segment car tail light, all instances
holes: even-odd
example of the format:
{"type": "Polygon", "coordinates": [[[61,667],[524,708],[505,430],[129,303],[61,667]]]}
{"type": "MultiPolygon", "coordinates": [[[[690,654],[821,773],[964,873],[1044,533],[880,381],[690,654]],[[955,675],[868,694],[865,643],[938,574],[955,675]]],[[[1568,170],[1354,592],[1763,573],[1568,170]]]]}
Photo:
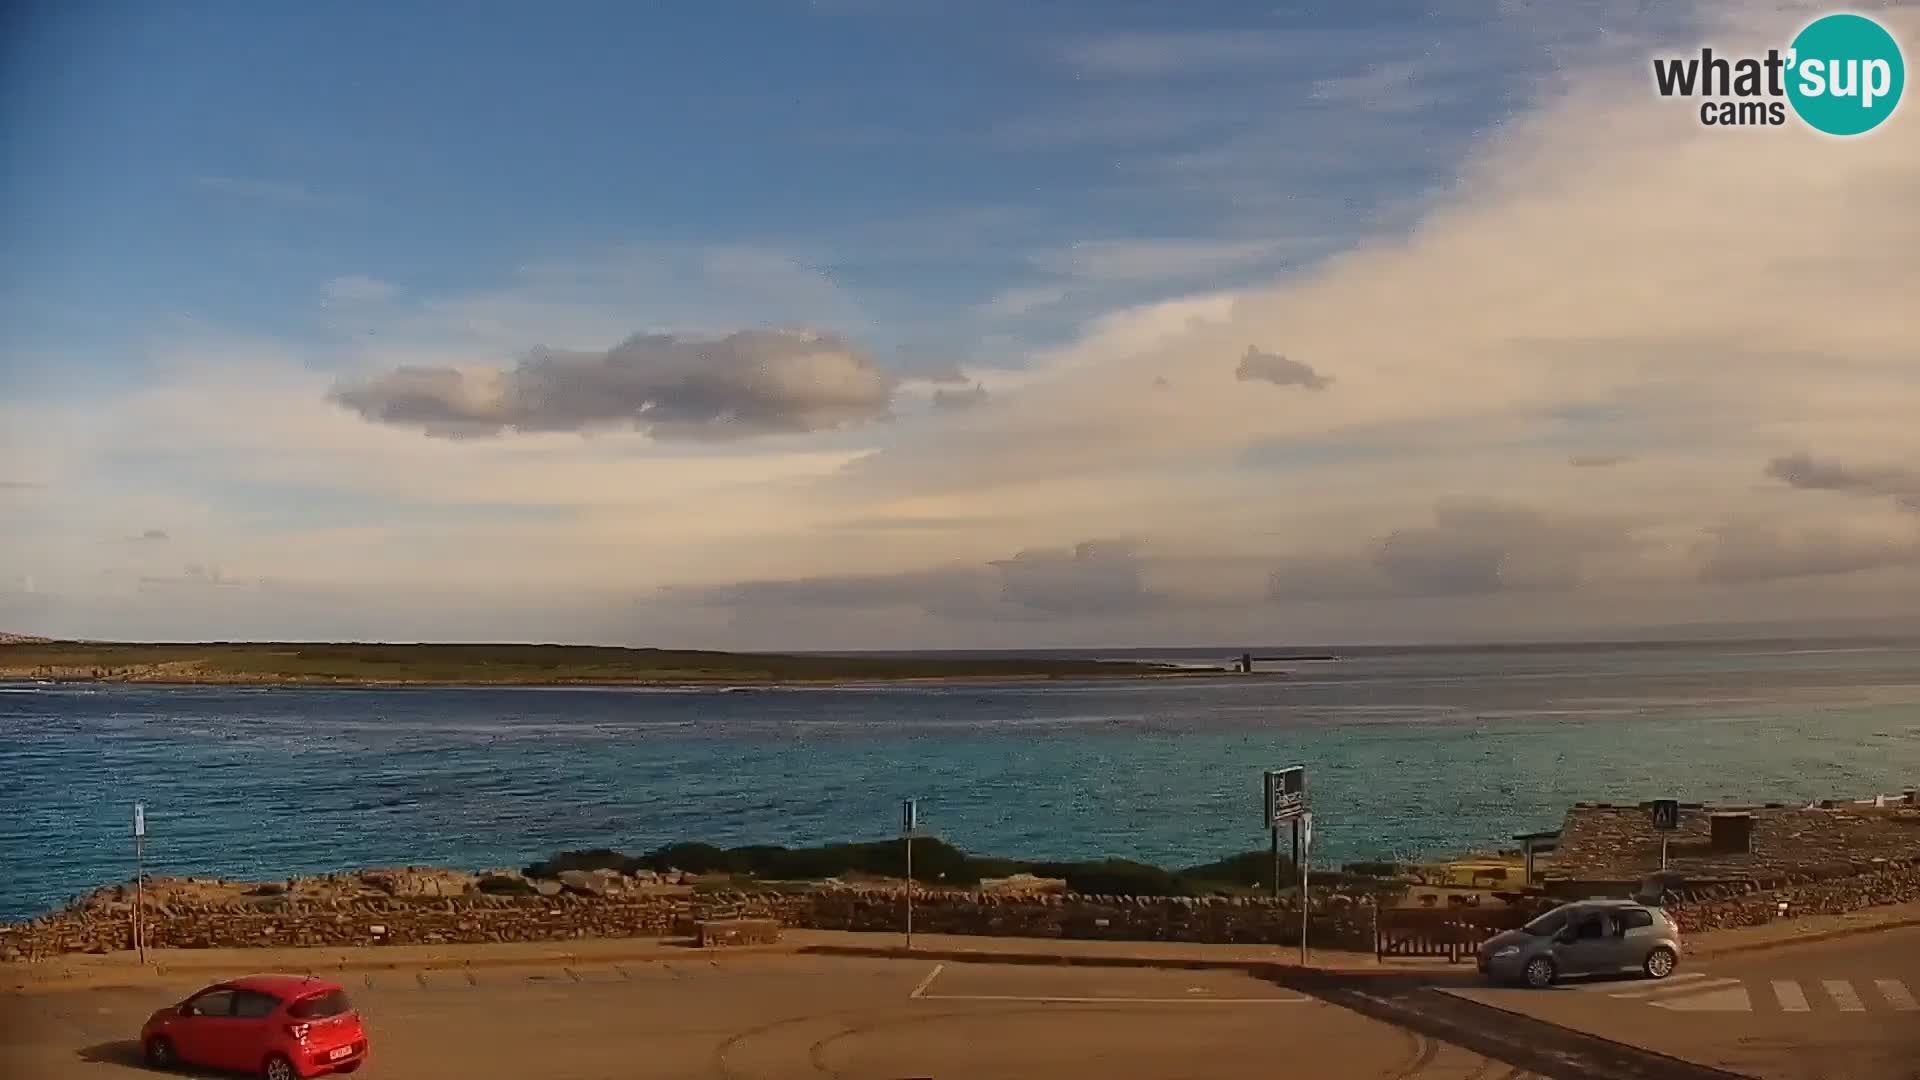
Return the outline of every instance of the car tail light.
{"type": "Polygon", "coordinates": [[[286,1030],[289,1035],[296,1040],[304,1040],[310,1030],[311,1025],[305,1023],[289,1024],[286,1030]]]}

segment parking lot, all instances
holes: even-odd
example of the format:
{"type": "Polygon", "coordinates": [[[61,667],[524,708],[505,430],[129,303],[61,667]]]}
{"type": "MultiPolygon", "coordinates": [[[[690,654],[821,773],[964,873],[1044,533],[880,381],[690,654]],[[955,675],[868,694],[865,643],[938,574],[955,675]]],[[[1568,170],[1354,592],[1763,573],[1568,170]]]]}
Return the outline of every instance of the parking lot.
{"type": "MultiPolygon", "coordinates": [[[[356,1080],[517,1077],[593,1080],[665,1077],[747,1079],[819,1076],[851,1080],[1178,1077],[1269,1075],[1284,1060],[1287,1074],[1340,1080],[1523,1080],[1523,1071],[1370,1019],[1238,972],[973,964],[768,954],[714,958],[691,952],[684,960],[562,967],[374,972],[343,977],[370,1029],[374,1053],[356,1080]]],[[[55,1079],[144,1076],[133,1039],[148,1011],[183,997],[207,979],[173,979],[157,984],[13,992],[0,997],[0,1075],[55,1079]]]]}
{"type": "Polygon", "coordinates": [[[1920,928],[1884,932],[1688,964],[1668,980],[1609,979],[1573,981],[1545,991],[1465,985],[1450,991],[1458,996],[1620,1042],[1766,1080],[1920,1080],[1920,928]]]}

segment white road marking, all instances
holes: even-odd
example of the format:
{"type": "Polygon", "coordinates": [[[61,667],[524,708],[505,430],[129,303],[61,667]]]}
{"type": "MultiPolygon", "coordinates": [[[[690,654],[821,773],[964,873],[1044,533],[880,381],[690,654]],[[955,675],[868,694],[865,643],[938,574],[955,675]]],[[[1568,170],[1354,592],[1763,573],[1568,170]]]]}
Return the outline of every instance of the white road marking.
{"type": "Polygon", "coordinates": [[[1662,985],[1619,992],[1609,995],[1617,998],[1636,999],[1658,997],[1679,997],[1714,989],[1739,985],[1740,981],[1732,977],[1713,978],[1682,985],[1662,985]]]}
{"type": "Polygon", "coordinates": [[[910,998],[915,999],[923,997],[925,992],[944,969],[944,963],[937,963],[926,977],[918,984],[910,994],[910,998]]]}
{"type": "Polygon", "coordinates": [[[1849,982],[1845,980],[1822,980],[1823,987],[1841,1012],[1865,1012],[1865,1007],[1849,982]]]}
{"type": "Polygon", "coordinates": [[[1771,984],[1780,1007],[1783,1012],[1810,1012],[1810,1006],[1802,990],[1797,982],[1788,980],[1774,980],[1771,984]]]}
{"type": "Polygon", "coordinates": [[[1580,986],[1575,988],[1586,992],[1607,993],[1611,996],[1631,996],[1643,993],[1653,993],[1675,988],[1707,978],[1706,974],[1698,972],[1675,973],[1653,986],[1642,984],[1634,984],[1621,991],[1621,982],[1613,981],[1593,983],[1580,986]]]}
{"type": "Polygon", "coordinates": [[[1881,994],[1895,1011],[1907,1012],[1920,1011],[1920,1006],[1902,982],[1896,979],[1876,979],[1875,983],[1881,994]]]}
{"type": "Polygon", "coordinates": [[[1679,1011],[1732,1011],[1745,1012],[1752,1011],[1752,1003],[1745,986],[1735,986],[1669,1000],[1647,1002],[1654,1007],[1679,1011]]]}
{"type": "Polygon", "coordinates": [[[1196,997],[1165,997],[1161,998],[969,994],[920,994],[920,1000],[1092,1004],[1295,1004],[1313,1001],[1307,997],[1204,998],[1196,997]]]}

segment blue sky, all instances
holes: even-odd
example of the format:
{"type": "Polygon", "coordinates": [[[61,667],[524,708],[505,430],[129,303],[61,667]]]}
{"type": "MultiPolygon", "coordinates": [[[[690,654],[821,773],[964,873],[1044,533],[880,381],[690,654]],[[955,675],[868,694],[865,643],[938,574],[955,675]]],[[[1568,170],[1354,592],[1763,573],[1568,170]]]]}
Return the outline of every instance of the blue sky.
{"type": "Polygon", "coordinates": [[[638,248],[776,250],[833,276],[888,344],[973,356],[993,334],[1057,339],[1093,308],[1174,285],[1199,288],[1302,265],[1403,219],[1410,200],[1446,181],[1470,134],[1508,114],[1561,40],[1599,32],[1594,25],[1429,15],[1421,5],[1124,4],[893,4],[566,5],[551,13],[516,4],[369,5],[317,10],[209,3],[131,17],[124,5],[30,5],[9,48],[6,80],[10,258],[4,287],[14,336],[80,354],[118,352],[114,337],[168,318],[206,320],[246,332],[318,334],[311,300],[330,278],[364,275],[427,296],[486,289],[527,265],[638,248]],[[1492,36],[1502,41],[1497,65],[1447,58],[1492,36]],[[1073,244],[1108,244],[1109,265],[1074,265],[1073,244]]]}
{"type": "MultiPolygon", "coordinates": [[[[1900,476],[1912,448],[1881,413],[1905,398],[1852,380],[1910,342],[1911,327],[1864,316],[1841,341],[1768,297],[1906,218],[1882,205],[1905,179],[1906,123],[1852,149],[1808,148],[1819,175],[1780,166],[1799,131],[1704,138],[1686,114],[1643,93],[1648,56],[1709,41],[1785,39],[1806,15],[1768,5],[1527,4],[975,3],[827,0],[813,3],[342,6],[15,4],[0,49],[0,388],[5,400],[0,621],[69,634],[467,634],[782,645],[833,611],[832,646],[1158,643],[1230,624],[1236,636],[1521,635],[1652,621],[1773,616],[1794,588],[1825,589],[1836,615],[1866,611],[1914,566],[1900,476]],[[1751,222],[1804,189],[1821,210],[1759,255],[1751,222]],[[1766,463],[1801,451],[1845,460],[1846,484],[1781,482],[1766,463]],[[1825,390],[1788,390],[1773,376],[1805,353],[1838,357],[1825,390]],[[454,612],[405,620],[355,590],[454,612]],[[1644,603],[1565,603],[1593,580],[1644,603]],[[1748,289],[1700,291],[1707,262],[1748,289]],[[1679,604],[1674,575],[1708,592],[1679,604]]],[[[1907,255],[1830,272],[1801,309],[1868,307],[1913,270],[1907,255]]]]}

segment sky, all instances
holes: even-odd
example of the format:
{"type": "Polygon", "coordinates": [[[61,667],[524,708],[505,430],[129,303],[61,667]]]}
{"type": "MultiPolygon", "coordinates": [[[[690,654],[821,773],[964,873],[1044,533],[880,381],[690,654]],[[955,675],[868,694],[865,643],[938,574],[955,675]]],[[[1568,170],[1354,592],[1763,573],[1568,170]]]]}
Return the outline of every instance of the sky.
{"type": "MultiPolygon", "coordinates": [[[[1256,642],[1413,642],[1616,636],[1674,624],[1813,624],[1920,613],[1920,127],[1910,102],[1872,134],[1839,140],[1800,126],[1715,130],[1652,90],[1651,57],[1782,45],[1823,7],[1635,2],[1021,3],[890,0],[685,4],[248,5],[13,4],[0,20],[0,631],[115,639],[527,640],[742,649],[1111,647],[1256,642]]],[[[1920,41],[1920,7],[1867,5],[1902,42],[1920,41]]]]}

